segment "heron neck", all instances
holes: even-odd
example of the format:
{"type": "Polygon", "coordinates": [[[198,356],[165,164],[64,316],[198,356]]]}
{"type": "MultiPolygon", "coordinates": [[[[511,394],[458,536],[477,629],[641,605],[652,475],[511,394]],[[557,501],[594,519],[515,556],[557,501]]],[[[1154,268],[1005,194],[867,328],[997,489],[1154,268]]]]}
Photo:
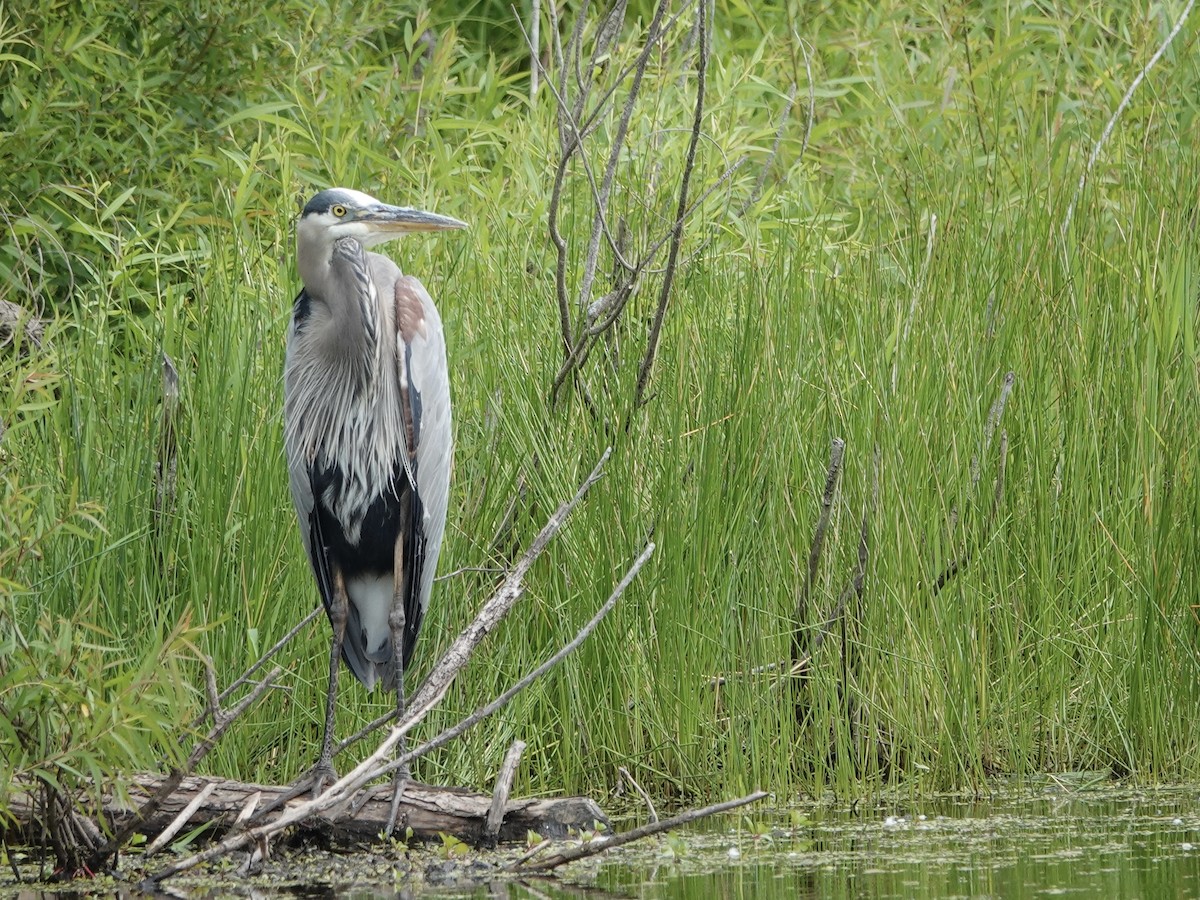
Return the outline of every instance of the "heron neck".
{"type": "Polygon", "coordinates": [[[324,278],[316,297],[326,306],[329,317],[328,328],[325,334],[326,351],[331,361],[344,370],[357,376],[355,380],[364,386],[371,381],[380,363],[381,312],[378,292],[369,261],[369,255],[358,241],[350,239],[336,241],[324,272],[319,274],[324,278]]]}

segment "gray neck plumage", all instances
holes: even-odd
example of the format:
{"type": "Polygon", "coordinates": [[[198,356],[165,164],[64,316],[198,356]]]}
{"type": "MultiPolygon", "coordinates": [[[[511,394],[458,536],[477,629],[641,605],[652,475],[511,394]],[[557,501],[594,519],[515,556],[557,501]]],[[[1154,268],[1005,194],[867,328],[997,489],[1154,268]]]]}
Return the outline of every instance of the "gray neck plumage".
{"type": "Polygon", "coordinates": [[[325,365],[342,385],[328,385],[332,389],[350,387],[356,393],[371,390],[379,364],[380,350],[379,300],[365,249],[354,238],[344,238],[334,243],[327,264],[301,274],[314,305],[310,336],[313,350],[321,355],[325,365]]]}
{"type": "Polygon", "coordinates": [[[382,348],[379,298],[366,252],[356,239],[343,239],[334,243],[328,256],[314,255],[318,262],[300,266],[307,299],[300,297],[285,369],[287,418],[290,438],[312,460],[319,447],[336,447],[353,436],[343,433],[349,410],[372,408],[387,398],[376,396],[380,390],[387,391],[389,379],[380,378],[382,348]]]}

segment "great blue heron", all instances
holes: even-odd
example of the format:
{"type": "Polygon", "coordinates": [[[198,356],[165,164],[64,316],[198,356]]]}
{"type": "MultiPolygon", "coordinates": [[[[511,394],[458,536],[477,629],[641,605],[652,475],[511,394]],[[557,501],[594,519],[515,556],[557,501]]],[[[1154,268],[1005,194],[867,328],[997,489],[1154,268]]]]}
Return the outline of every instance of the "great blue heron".
{"type": "Polygon", "coordinates": [[[451,408],[442,322],[430,296],[418,278],[404,274],[392,260],[366,248],[411,232],[466,228],[460,220],[424,211],[388,205],[362,192],[340,188],[319,192],[306,205],[297,226],[297,267],[304,286],[296,299],[287,344],[284,378],[285,441],[292,493],[302,537],[332,629],[323,745],[313,773],[315,789],[335,777],[332,760],[339,658],[369,690],[378,682],[397,693],[397,712],[404,710],[403,680],[428,603],[444,530],[452,455],[451,408]]]}

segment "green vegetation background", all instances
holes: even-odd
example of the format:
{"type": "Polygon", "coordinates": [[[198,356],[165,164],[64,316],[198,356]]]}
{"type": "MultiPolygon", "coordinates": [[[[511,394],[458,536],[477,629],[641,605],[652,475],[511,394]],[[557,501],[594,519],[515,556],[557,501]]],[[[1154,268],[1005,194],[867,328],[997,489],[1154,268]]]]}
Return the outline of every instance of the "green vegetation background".
{"type": "MultiPolygon", "coordinates": [[[[1142,84],[1101,153],[1067,232],[1059,231],[1092,147],[1129,84],[1164,40],[1185,5],[1026,2],[766,4],[717,0],[699,177],[712,181],[730,158],[749,159],[691,223],[647,407],[629,408],[655,295],[652,278],[587,374],[604,415],[629,420],[603,480],[529,577],[527,595],[423,727],[425,735],[482,704],[571,637],[652,534],[660,550],[612,615],[577,654],[496,717],[418,767],[420,779],[487,787],[513,738],[529,742],[517,790],[610,795],[622,766],[662,799],[721,796],[764,785],[783,797],[900,783],[918,791],[980,787],[990,775],[1093,768],[1164,781],[1200,775],[1198,390],[1196,341],[1199,61],[1193,20],[1142,84]],[[786,657],[833,437],[846,440],[845,466],[805,625],[811,635],[851,578],[866,513],[871,544],[862,597],[819,649],[804,687],[750,670],[786,657]],[[791,83],[799,89],[775,159],[769,153],[791,83]],[[1015,380],[998,428],[988,418],[1011,370],[1015,380]],[[737,215],[767,162],[762,199],[737,215]],[[930,587],[957,560],[962,570],[938,593],[930,587]]],[[[529,101],[529,55],[504,3],[480,0],[452,17],[406,3],[34,1],[0,7],[0,297],[54,317],[40,351],[0,350],[0,805],[14,773],[94,773],[154,764],[203,705],[202,653],[226,684],[317,603],[288,499],[280,433],[282,343],[296,285],[291,226],[305,196],[338,183],[468,220],[469,233],[388,246],[438,299],[447,327],[456,415],[455,478],[442,571],[504,566],[612,442],[575,393],[547,402],[561,354],[546,215],[558,148],[552,94],[529,101]],[[164,350],[179,368],[177,490],[156,519],[164,350]]],[[[283,651],[284,683],[233,729],[205,766],[223,775],[280,782],[308,767],[318,746],[328,637],[322,620],[283,651]]],[[[695,91],[685,20],[652,63],[618,184],[635,243],[663,226],[646,184],[677,178],[695,91]]],[[[416,682],[500,576],[471,570],[439,581],[410,684],[416,682]]],[[[564,204],[577,280],[587,228],[588,187],[576,170],[564,204]]],[[[390,704],[352,685],[338,719],[343,735],[390,704]]],[[[614,57],[627,58],[640,39],[650,4],[634,2],[614,57]]]]}

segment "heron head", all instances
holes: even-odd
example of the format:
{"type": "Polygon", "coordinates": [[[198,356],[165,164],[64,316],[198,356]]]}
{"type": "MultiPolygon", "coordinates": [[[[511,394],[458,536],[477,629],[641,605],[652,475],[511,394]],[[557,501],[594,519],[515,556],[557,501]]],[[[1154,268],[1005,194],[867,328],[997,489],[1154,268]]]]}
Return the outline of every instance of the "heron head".
{"type": "Polygon", "coordinates": [[[315,242],[330,243],[344,237],[353,237],[366,247],[381,243],[411,232],[452,230],[467,227],[466,223],[451,217],[416,209],[386,204],[363,192],[344,188],[335,188],[322,191],[312,197],[303,209],[298,227],[302,243],[307,237],[315,242]]]}

